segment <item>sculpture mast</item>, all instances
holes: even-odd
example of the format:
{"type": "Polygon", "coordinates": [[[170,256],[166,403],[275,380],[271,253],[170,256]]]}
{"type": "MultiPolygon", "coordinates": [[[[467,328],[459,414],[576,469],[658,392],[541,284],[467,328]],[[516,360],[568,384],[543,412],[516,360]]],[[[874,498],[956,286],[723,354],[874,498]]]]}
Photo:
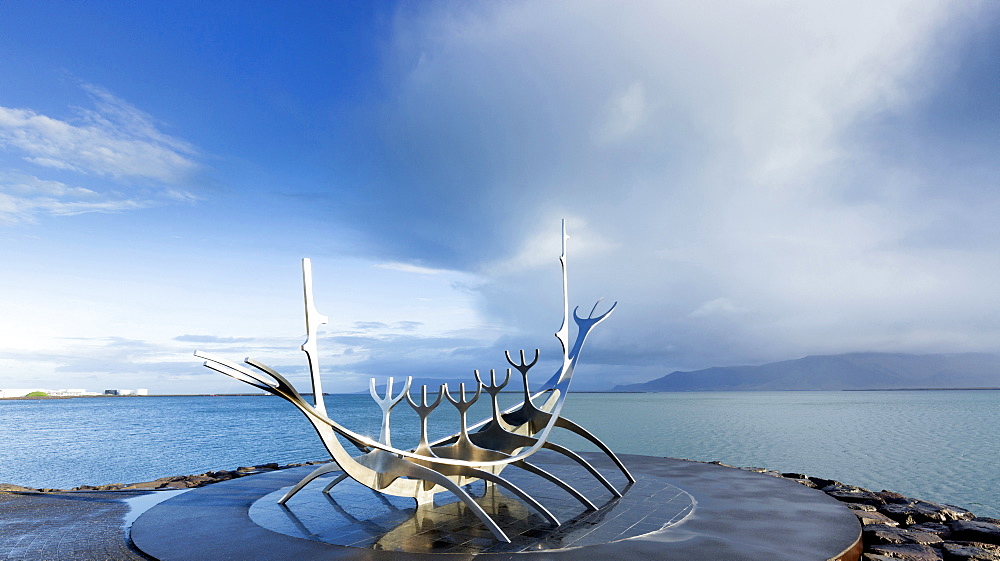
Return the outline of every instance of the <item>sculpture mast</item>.
{"type": "Polygon", "coordinates": [[[314,304],[313,297],[311,263],[310,258],[304,258],[302,262],[307,338],[301,349],[306,353],[310,371],[314,401],[314,406],[317,412],[325,416],[326,412],[318,361],[317,334],[319,325],[328,323],[329,318],[319,313],[314,304]]]}
{"type": "Polygon", "coordinates": [[[562,345],[563,355],[563,367],[561,371],[565,373],[569,364],[569,322],[568,285],[566,261],[566,249],[568,237],[566,233],[565,219],[562,219],[561,248],[561,253],[559,260],[561,265],[562,273],[563,311],[563,321],[561,326],[555,335],[562,345]]]}

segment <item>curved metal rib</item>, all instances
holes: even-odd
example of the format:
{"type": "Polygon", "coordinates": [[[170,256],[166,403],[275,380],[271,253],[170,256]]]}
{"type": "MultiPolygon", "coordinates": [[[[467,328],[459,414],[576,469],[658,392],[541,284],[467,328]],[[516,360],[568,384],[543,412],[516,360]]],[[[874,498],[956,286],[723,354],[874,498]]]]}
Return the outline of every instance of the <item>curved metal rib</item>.
{"type": "Polygon", "coordinates": [[[616,497],[621,497],[622,495],[601,473],[588,462],[573,451],[554,443],[550,442],[546,442],[542,445],[548,449],[558,452],[572,459],[585,468],[597,479],[616,497]]]}
{"type": "MultiPolygon", "coordinates": [[[[336,485],[349,477],[347,473],[343,473],[337,477],[323,488],[322,492],[327,495],[332,489],[336,485]]],[[[380,492],[379,494],[381,497],[382,495],[380,492]]]]}
{"type": "Polygon", "coordinates": [[[583,504],[589,511],[595,511],[599,509],[585,496],[573,487],[567,483],[550,473],[524,460],[520,460],[512,464],[512,465],[538,475],[555,484],[566,491],[583,504]]]}
{"type": "Polygon", "coordinates": [[[278,504],[284,504],[300,490],[317,478],[327,473],[341,470],[340,466],[335,461],[322,465],[312,471],[295,485],[278,500],[278,504]]]}
{"type": "Polygon", "coordinates": [[[481,521],[487,526],[497,539],[506,543],[510,543],[510,539],[496,523],[468,493],[449,478],[438,471],[396,458],[392,458],[390,469],[395,473],[417,480],[421,479],[430,481],[439,485],[450,491],[466,504],[481,521]]]}
{"type": "Polygon", "coordinates": [[[538,512],[547,520],[552,524],[558,526],[559,522],[555,516],[539,502],[513,483],[498,475],[482,470],[470,468],[456,468],[452,467],[440,472],[445,475],[460,476],[481,479],[498,485],[510,491],[538,512]]]}
{"type": "Polygon", "coordinates": [[[556,421],[556,426],[570,431],[586,439],[598,447],[611,459],[627,478],[630,483],[635,483],[636,479],[632,475],[626,467],[610,448],[594,435],[573,421],[565,417],[559,417],[556,421]]]}

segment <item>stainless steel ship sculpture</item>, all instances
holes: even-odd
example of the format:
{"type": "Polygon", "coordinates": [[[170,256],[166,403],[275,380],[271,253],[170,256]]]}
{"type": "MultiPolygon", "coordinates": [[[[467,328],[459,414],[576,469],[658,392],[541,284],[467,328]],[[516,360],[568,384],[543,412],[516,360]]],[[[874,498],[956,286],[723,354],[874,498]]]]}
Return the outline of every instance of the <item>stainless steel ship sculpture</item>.
{"type": "Polygon", "coordinates": [[[383,412],[379,440],[351,431],[326,415],[317,354],[317,329],[329,320],[314,307],[310,260],[303,258],[303,272],[307,338],[301,348],[307,356],[311,377],[314,403],[310,405],[286,378],[266,365],[248,357],[244,366],[197,350],[194,355],[206,360],[205,366],[287,400],[307,417],[334,461],[320,466],[296,484],[278,501],[282,504],[313,480],[334,470],[343,472],[322,490],[326,493],[348,477],[372,489],[390,495],[415,498],[417,506],[433,502],[434,494],[448,491],[461,499],[499,541],[510,542],[506,534],[462,486],[477,480],[498,486],[518,497],[556,527],[560,523],[537,499],[499,475],[508,466],[522,469],[554,483],[591,510],[599,510],[587,497],[556,476],[527,461],[534,453],[543,448],[563,454],[584,468],[617,498],[622,494],[592,465],[576,453],[549,440],[550,433],[557,427],[573,432],[598,446],[618,467],[631,484],[636,480],[612,451],[589,431],[561,415],[575,368],[588,333],[611,314],[616,304],[595,317],[599,300],[586,317],[580,317],[574,308],[573,319],[577,327],[576,339],[570,345],[565,223],[563,223],[561,264],[563,291],[563,324],[555,334],[562,346],[562,366],[536,393],[529,390],[528,373],[540,357],[537,349],[529,362],[521,350],[517,362],[505,351],[506,361],[520,373],[523,383],[523,401],[502,411],[497,396],[510,382],[511,368],[500,382],[492,369],[487,377],[475,370],[475,392],[468,394],[464,382],[455,396],[444,383],[433,400],[428,402],[426,385],[421,388],[419,400],[412,398],[409,376],[398,395],[393,395],[393,379],[389,377],[384,398],[378,395],[374,377],[370,384],[370,393],[383,412]],[[413,449],[397,449],[391,444],[390,413],[404,398],[417,414],[421,423],[419,444],[413,449]],[[460,412],[460,430],[450,437],[429,443],[427,417],[442,401],[444,397],[460,412]],[[493,404],[491,417],[469,426],[465,414],[485,390],[493,404]],[[338,435],[362,452],[354,457],[342,445],[338,435]]]}

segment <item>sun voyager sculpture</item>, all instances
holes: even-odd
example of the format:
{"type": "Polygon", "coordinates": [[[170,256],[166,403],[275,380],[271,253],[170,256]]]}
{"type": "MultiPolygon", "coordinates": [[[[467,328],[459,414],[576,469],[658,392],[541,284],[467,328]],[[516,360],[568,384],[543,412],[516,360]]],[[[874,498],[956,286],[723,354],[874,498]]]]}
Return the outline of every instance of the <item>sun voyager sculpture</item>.
{"type": "Polygon", "coordinates": [[[307,417],[334,461],[321,465],[297,483],[278,502],[283,504],[314,479],[337,470],[343,472],[322,490],[326,494],[346,477],[383,494],[414,498],[418,507],[433,502],[435,493],[450,492],[463,502],[501,542],[511,542],[503,530],[463,487],[477,480],[503,488],[523,501],[555,527],[561,523],[538,500],[500,475],[506,467],[519,468],[554,483],[591,510],[599,510],[583,493],[528,460],[542,448],[564,455],[583,467],[616,497],[623,496],[595,467],[576,453],[549,440],[554,428],[569,430],[596,445],[615,463],[631,484],[636,481],[616,455],[594,435],[561,414],[583,345],[589,332],[611,314],[617,302],[603,313],[595,316],[599,300],[586,317],[580,317],[575,308],[572,317],[577,327],[575,339],[570,343],[565,224],[563,220],[561,264],[563,296],[563,322],[555,334],[562,346],[562,366],[535,393],[529,389],[528,372],[538,362],[539,350],[527,361],[523,349],[516,360],[505,350],[506,361],[521,374],[524,396],[520,403],[501,411],[497,396],[511,381],[510,367],[501,382],[492,368],[488,377],[474,370],[475,391],[467,393],[463,382],[455,395],[444,383],[430,403],[425,385],[416,400],[412,394],[410,376],[399,393],[393,396],[393,378],[389,377],[384,396],[378,394],[374,377],[370,383],[370,393],[382,411],[381,432],[377,440],[350,430],[327,415],[318,362],[317,329],[329,319],[318,313],[313,302],[311,262],[303,258],[303,277],[307,338],[301,349],[305,352],[311,376],[313,404],[308,403],[285,377],[263,363],[247,357],[245,366],[199,351],[194,352],[209,368],[287,400],[307,417]],[[391,444],[390,413],[403,399],[415,410],[421,423],[419,444],[413,449],[398,449],[391,444]],[[428,439],[428,416],[445,398],[460,414],[460,430],[451,436],[431,443],[428,439]],[[492,416],[470,426],[465,414],[485,391],[491,401],[492,416]],[[362,453],[352,456],[337,437],[341,436],[362,453]]]}

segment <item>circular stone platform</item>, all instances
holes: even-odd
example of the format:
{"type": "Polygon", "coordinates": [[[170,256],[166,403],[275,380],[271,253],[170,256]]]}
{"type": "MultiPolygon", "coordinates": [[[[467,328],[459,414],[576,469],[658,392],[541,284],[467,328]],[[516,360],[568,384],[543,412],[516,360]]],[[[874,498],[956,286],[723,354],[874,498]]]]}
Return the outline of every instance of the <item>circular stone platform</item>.
{"type": "MultiPolygon", "coordinates": [[[[131,539],[140,550],[161,561],[208,559],[363,559],[377,560],[434,557],[455,559],[454,553],[494,559],[529,553],[535,559],[575,558],[692,560],[855,561],[860,557],[860,525],[852,511],[826,495],[788,480],[710,464],[641,456],[621,456],[637,480],[619,500],[578,465],[559,455],[543,451],[533,457],[533,462],[566,480],[602,508],[594,513],[548,481],[510,467],[502,474],[536,498],[563,523],[554,528],[520,501],[480,482],[470,486],[471,493],[512,539],[512,544],[500,543],[464,505],[445,492],[438,495],[434,505],[414,509],[412,500],[382,495],[346,479],[325,496],[320,490],[332,479],[319,478],[282,506],[275,504],[278,498],[313,467],[294,468],[236,479],[190,491],[159,504],[140,516],[131,528],[131,539]]],[[[583,454],[621,491],[627,480],[600,454],[583,454]]]]}

